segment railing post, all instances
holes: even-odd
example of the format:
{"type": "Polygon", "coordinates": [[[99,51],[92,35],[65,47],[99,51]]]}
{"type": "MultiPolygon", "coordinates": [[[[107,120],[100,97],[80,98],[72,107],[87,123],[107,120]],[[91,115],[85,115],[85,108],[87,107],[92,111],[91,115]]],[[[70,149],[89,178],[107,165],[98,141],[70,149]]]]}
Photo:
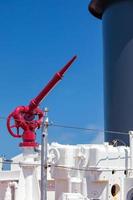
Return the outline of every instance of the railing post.
{"type": "Polygon", "coordinates": [[[133,176],[133,131],[130,131],[129,134],[130,148],[130,168],[131,172],[130,175],[133,176]]]}

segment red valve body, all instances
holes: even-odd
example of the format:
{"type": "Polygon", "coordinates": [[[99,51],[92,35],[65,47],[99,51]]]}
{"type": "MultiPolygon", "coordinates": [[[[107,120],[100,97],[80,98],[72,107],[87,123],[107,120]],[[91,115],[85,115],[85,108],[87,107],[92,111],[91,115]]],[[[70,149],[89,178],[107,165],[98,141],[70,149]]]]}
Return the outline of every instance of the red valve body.
{"type": "Polygon", "coordinates": [[[36,142],[36,132],[35,134],[36,129],[39,129],[41,125],[43,120],[44,114],[39,108],[39,104],[46,96],[58,82],[60,80],[61,80],[64,74],[74,61],[76,58],[76,56],[75,56],[57,73],[56,73],[49,83],[44,88],[39,94],[37,97],[32,100],[28,106],[19,106],[8,116],[7,123],[7,127],[9,132],[12,136],[16,138],[21,138],[22,136],[23,142],[19,144],[21,145],[19,146],[28,147],[35,147],[39,145],[36,142]],[[12,117],[14,120],[15,125],[11,125],[11,121],[12,117]],[[14,133],[13,128],[16,128],[17,132],[18,133],[14,133]],[[20,127],[23,131],[21,135],[20,133],[20,127]],[[35,119],[37,115],[37,117],[39,118],[35,119]]]}
{"type": "Polygon", "coordinates": [[[34,112],[29,112],[29,106],[19,106],[8,116],[7,123],[7,127],[9,131],[12,136],[18,138],[22,137],[23,141],[23,143],[20,143],[20,146],[30,146],[35,147],[39,145],[35,142],[36,138],[35,130],[38,128],[40,128],[43,118],[44,114],[43,113],[38,107],[34,109],[34,112]],[[24,130],[22,135],[18,134],[20,133],[14,134],[12,128],[15,128],[20,129],[20,128],[24,130]],[[15,125],[11,126],[10,125],[11,118],[13,118],[15,122],[15,125]],[[33,121],[34,115],[38,115],[38,119],[33,121]]]}

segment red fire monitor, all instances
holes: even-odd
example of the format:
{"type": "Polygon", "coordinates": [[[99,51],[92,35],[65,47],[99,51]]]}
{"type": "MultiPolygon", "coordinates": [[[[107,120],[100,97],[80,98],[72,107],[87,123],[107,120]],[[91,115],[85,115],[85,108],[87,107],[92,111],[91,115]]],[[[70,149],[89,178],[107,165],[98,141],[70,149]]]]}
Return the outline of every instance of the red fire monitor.
{"type": "Polygon", "coordinates": [[[22,147],[35,147],[39,145],[36,142],[36,134],[35,130],[40,128],[41,125],[43,120],[44,114],[42,110],[39,107],[40,102],[41,102],[52,89],[62,78],[65,73],[74,61],[76,58],[76,56],[74,56],[60,71],[56,73],[53,77],[39,94],[38,96],[31,100],[28,106],[19,106],[12,112],[10,114],[7,119],[7,127],[9,132],[13,137],[18,138],[22,138],[23,140],[22,144],[21,142],[20,145],[22,147]]]}

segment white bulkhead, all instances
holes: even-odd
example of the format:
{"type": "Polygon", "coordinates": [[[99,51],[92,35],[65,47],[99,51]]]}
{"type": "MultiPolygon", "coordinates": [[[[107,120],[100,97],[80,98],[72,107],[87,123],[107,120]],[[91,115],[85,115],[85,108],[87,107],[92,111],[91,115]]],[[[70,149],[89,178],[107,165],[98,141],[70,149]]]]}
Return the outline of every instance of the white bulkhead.
{"type": "MultiPolygon", "coordinates": [[[[131,200],[133,193],[133,180],[132,171],[130,167],[130,147],[121,146],[117,147],[112,146],[107,143],[94,145],[96,144],[62,145],[57,143],[53,143],[48,146],[48,189],[47,187],[48,200],[107,200],[115,200],[113,199],[122,200],[131,200]]],[[[32,148],[24,148],[22,154],[12,158],[11,170],[2,170],[2,166],[0,173],[0,200],[40,200],[40,151],[36,151],[32,148]]]]}

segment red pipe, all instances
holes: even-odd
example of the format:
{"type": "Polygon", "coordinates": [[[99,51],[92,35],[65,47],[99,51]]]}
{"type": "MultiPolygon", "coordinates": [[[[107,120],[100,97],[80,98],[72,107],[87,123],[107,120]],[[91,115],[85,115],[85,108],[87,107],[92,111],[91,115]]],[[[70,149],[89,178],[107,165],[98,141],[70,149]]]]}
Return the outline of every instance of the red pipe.
{"type": "Polygon", "coordinates": [[[39,94],[39,95],[32,100],[31,101],[29,105],[29,110],[32,111],[36,108],[39,104],[48,94],[53,88],[62,78],[64,74],[68,69],[77,57],[78,56],[74,56],[59,72],[57,72],[49,82],[39,94]]]}

